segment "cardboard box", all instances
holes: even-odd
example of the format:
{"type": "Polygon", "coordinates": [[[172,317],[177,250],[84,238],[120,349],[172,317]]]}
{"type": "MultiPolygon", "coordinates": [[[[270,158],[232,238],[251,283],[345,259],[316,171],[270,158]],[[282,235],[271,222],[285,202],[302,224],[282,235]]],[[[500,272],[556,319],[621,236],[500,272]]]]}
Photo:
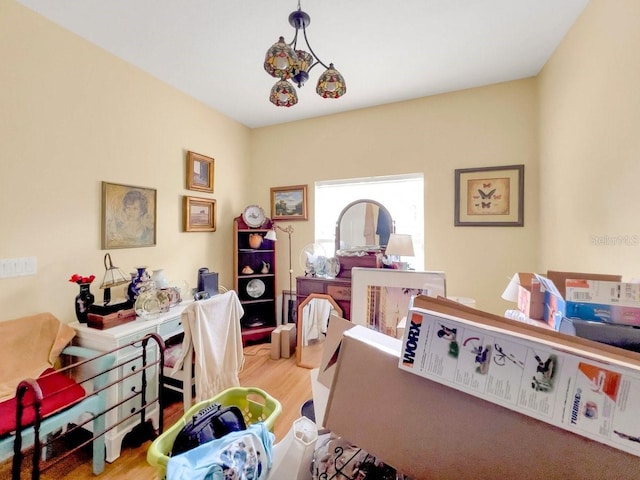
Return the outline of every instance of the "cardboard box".
{"type": "Polygon", "coordinates": [[[620,282],[622,279],[621,275],[584,273],[576,272],[567,272],[548,270],[546,277],[548,278],[555,284],[561,296],[566,299],[566,279],[583,279],[588,280],[609,281],[620,282]]]}
{"type": "Polygon", "coordinates": [[[271,333],[270,358],[276,360],[281,357],[281,337],[280,339],[282,329],[282,325],[277,326],[271,333]]]}
{"type": "MultiPolygon", "coordinates": [[[[359,326],[345,332],[324,418],[323,425],[414,479],[434,478],[467,480],[476,480],[480,478],[531,479],[574,478],[599,480],[603,478],[634,479],[640,466],[640,458],[587,439],[456,390],[399,369],[401,341],[359,326]]],[[[560,336],[557,332],[540,329],[505,319],[495,321],[533,332],[538,331],[560,336]]],[[[452,312],[478,312],[460,305],[452,312]]],[[[575,337],[576,341],[597,345],[575,337]]]]}
{"type": "Polygon", "coordinates": [[[565,297],[567,301],[576,302],[635,307],[640,307],[640,283],[630,283],[606,281],[600,281],[584,279],[568,279],[566,282],[566,295],[565,297]]]}
{"type": "MultiPolygon", "coordinates": [[[[333,376],[335,371],[341,344],[344,332],[354,327],[356,325],[348,320],[342,318],[336,315],[331,315],[328,323],[326,338],[323,347],[322,355],[317,377],[318,382],[327,388],[331,387],[333,376]]],[[[317,418],[321,421],[321,416],[317,418]]]]}
{"type": "Polygon", "coordinates": [[[640,306],[634,307],[619,305],[604,304],[580,302],[566,302],[566,317],[587,320],[623,325],[636,326],[640,325],[640,306]]]}
{"type": "Polygon", "coordinates": [[[295,353],[296,345],[296,327],[294,323],[290,323],[285,325],[281,325],[282,328],[280,334],[280,356],[283,358],[289,358],[295,353]]]}
{"type": "Polygon", "coordinates": [[[544,294],[541,289],[539,281],[536,278],[536,274],[527,272],[519,272],[514,274],[502,295],[503,299],[516,303],[518,309],[525,314],[527,318],[537,320],[542,320],[544,313],[544,294]]]}

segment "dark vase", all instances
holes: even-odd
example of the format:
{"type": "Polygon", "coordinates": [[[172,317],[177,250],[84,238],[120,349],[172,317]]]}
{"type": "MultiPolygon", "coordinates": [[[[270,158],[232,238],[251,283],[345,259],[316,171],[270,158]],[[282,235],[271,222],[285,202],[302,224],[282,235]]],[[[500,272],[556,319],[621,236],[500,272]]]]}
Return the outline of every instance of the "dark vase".
{"type": "Polygon", "coordinates": [[[95,298],[90,289],[90,283],[80,283],[80,290],[78,294],[75,298],[75,310],[77,318],[80,323],[87,323],[89,310],[90,306],[94,303],[95,298]]]}
{"type": "Polygon", "coordinates": [[[136,267],[137,272],[132,276],[132,280],[128,288],[127,293],[128,299],[131,301],[135,301],[140,293],[146,282],[148,282],[150,278],[146,271],[146,267],[136,267]]]}

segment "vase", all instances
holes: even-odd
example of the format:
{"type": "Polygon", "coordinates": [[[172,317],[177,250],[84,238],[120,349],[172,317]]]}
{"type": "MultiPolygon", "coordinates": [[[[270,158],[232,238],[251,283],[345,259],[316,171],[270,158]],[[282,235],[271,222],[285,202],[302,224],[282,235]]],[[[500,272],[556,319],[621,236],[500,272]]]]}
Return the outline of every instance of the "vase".
{"type": "Polygon", "coordinates": [[[169,287],[169,282],[165,275],[164,274],[164,270],[162,269],[156,269],[151,276],[151,281],[152,279],[155,284],[156,288],[160,289],[161,288],[165,288],[169,287]]]}
{"type": "Polygon", "coordinates": [[[87,323],[89,310],[90,306],[94,303],[95,298],[90,289],[90,283],[80,283],[80,290],[78,294],[75,298],[75,310],[77,318],[80,323],[87,323]]]}
{"type": "Polygon", "coordinates": [[[138,296],[148,283],[150,279],[145,267],[136,267],[136,272],[132,274],[132,280],[127,290],[127,296],[129,301],[135,301],[138,296]]]}

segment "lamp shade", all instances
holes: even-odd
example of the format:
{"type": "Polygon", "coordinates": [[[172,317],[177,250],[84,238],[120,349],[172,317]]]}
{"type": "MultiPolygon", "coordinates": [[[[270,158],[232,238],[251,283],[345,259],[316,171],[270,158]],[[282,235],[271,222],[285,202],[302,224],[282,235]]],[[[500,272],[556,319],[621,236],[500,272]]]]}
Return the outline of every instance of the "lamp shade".
{"type": "Polygon", "coordinates": [[[412,240],[411,235],[407,234],[399,234],[391,233],[389,239],[385,252],[389,256],[415,256],[414,252],[412,240]]]}
{"type": "Polygon", "coordinates": [[[100,285],[100,289],[105,289],[121,285],[128,283],[131,279],[124,274],[119,268],[113,265],[111,258],[109,253],[106,253],[104,259],[105,273],[102,284],[100,285]]]}
{"type": "Polygon", "coordinates": [[[320,77],[317,84],[316,91],[322,98],[338,98],[342,96],[346,93],[346,85],[344,79],[340,73],[334,68],[333,63],[331,63],[328,68],[320,77]]]}
{"type": "Polygon", "coordinates": [[[272,87],[270,95],[270,102],[277,106],[288,107],[294,106],[298,102],[298,98],[293,86],[286,80],[280,80],[272,87]]]}
{"type": "Polygon", "coordinates": [[[277,237],[275,229],[275,227],[267,232],[264,238],[268,240],[275,241],[277,241],[277,237]]]}
{"type": "Polygon", "coordinates": [[[285,42],[283,37],[281,36],[278,41],[269,48],[265,56],[264,67],[265,71],[275,78],[285,79],[289,78],[297,67],[298,62],[298,58],[295,51],[285,42]]]}

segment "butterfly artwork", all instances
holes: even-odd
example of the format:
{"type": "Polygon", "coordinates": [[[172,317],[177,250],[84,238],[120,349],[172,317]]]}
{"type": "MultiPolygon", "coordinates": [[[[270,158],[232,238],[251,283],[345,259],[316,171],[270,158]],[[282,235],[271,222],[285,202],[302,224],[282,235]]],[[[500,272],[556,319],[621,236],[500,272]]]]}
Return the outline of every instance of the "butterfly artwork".
{"type": "Polygon", "coordinates": [[[467,204],[467,215],[473,216],[475,215],[482,216],[509,215],[509,194],[510,190],[509,179],[505,178],[494,178],[488,179],[479,179],[469,180],[467,186],[468,203],[467,204]]]}
{"type": "Polygon", "coordinates": [[[455,226],[523,226],[524,205],[523,193],[524,187],[524,165],[514,165],[512,166],[457,169],[455,178],[456,200],[455,207],[456,211],[455,226]]]}
{"type": "Polygon", "coordinates": [[[478,193],[479,193],[482,199],[491,199],[494,194],[495,194],[496,190],[495,187],[494,189],[487,193],[483,192],[482,190],[478,189],[478,193]]]}

